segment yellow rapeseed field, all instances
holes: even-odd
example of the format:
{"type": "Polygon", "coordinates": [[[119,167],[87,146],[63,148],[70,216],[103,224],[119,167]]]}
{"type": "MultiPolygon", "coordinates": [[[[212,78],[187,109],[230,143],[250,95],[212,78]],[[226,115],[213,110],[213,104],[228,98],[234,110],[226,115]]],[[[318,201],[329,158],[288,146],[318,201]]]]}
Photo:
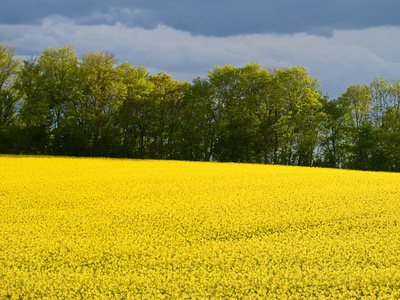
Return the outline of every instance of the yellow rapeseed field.
{"type": "Polygon", "coordinates": [[[400,298],[400,174],[279,166],[166,161],[0,156],[0,299],[325,299],[393,299],[400,298]]]}

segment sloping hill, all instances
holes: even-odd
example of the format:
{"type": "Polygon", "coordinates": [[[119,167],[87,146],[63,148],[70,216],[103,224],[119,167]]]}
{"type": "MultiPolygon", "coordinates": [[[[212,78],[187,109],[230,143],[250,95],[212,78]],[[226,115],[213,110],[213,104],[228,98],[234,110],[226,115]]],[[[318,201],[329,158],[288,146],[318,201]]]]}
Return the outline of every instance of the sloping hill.
{"type": "Polygon", "coordinates": [[[348,298],[365,296],[395,298],[400,296],[400,200],[400,174],[280,166],[166,161],[1,156],[0,161],[0,298],[38,299],[43,297],[117,299],[250,298],[286,298],[292,297],[317,298],[348,298]]]}

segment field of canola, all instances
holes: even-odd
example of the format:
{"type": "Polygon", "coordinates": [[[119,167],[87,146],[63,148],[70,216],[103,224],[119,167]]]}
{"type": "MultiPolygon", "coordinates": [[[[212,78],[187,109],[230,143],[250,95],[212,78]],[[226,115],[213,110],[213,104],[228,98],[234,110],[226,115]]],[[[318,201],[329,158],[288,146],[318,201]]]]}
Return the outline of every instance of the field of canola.
{"type": "Polygon", "coordinates": [[[0,156],[0,299],[254,299],[376,299],[400,298],[400,174],[280,166],[164,161],[0,156]]]}

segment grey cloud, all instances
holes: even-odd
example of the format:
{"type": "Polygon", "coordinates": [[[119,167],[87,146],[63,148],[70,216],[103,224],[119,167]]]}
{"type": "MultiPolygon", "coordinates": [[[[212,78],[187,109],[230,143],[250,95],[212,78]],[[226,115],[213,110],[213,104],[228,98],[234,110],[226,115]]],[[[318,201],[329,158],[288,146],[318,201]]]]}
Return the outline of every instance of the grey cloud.
{"type": "Polygon", "coordinates": [[[38,0],[34,1],[26,0],[4,0],[0,14],[0,23],[7,24],[39,24],[42,19],[55,14],[73,19],[80,24],[106,24],[111,25],[119,22],[131,27],[137,26],[149,29],[153,29],[161,24],[196,35],[217,36],[221,37],[242,34],[266,33],[289,34],[303,32],[328,36],[336,29],[357,29],[388,25],[400,26],[400,19],[397,15],[400,8],[400,2],[396,0],[387,0],[383,1],[373,0],[342,0],[332,1],[310,0],[283,0],[279,1],[271,0],[177,0],[173,1],[157,0],[137,1],[119,0],[80,0],[58,1],[38,0]]]}
{"type": "Polygon", "coordinates": [[[149,29],[155,28],[157,26],[153,20],[155,20],[155,15],[153,11],[145,9],[131,8],[122,8],[112,7],[105,12],[95,11],[90,14],[82,16],[77,19],[77,24],[86,25],[91,25],[104,24],[111,25],[119,23],[128,25],[131,27],[141,27],[149,29]]]}
{"type": "Polygon", "coordinates": [[[79,56],[88,51],[105,50],[114,53],[120,62],[129,61],[136,65],[144,64],[152,74],[165,71],[176,79],[190,81],[197,76],[206,77],[207,71],[218,65],[230,64],[236,66],[243,66],[248,62],[257,61],[267,68],[280,68],[290,66],[305,66],[314,78],[319,78],[322,85],[322,92],[327,93],[334,98],[343,93],[350,84],[371,82],[375,75],[390,79],[399,78],[400,60],[395,50],[399,45],[400,27],[383,27],[359,30],[337,30],[329,37],[320,36],[303,33],[278,35],[279,34],[255,34],[218,37],[197,36],[165,26],[158,26],[154,29],[134,28],[118,23],[111,25],[80,25],[70,19],[54,16],[46,19],[39,25],[0,25],[0,33],[8,33],[0,36],[0,42],[17,46],[17,54],[22,55],[39,54],[48,47],[57,47],[61,44],[74,44],[79,56]]]}

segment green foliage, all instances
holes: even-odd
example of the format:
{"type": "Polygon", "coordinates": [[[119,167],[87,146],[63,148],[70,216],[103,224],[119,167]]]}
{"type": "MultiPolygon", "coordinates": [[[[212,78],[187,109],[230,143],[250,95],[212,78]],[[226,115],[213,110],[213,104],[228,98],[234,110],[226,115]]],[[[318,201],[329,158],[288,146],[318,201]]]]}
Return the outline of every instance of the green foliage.
{"type": "Polygon", "coordinates": [[[158,73],[160,74],[150,76],[149,80],[153,85],[153,89],[150,95],[150,110],[149,117],[151,126],[149,129],[149,155],[152,157],[162,159],[176,159],[181,158],[178,152],[180,135],[179,137],[179,127],[181,123],[181,118],[183,107],[183,101],[184,95],[190,84],[187,82],[180,82],[176,80],[173,80],[171,76],[165,73],[158,73]]]}
{"type": "Polygon", "coordinates": [[[17,92],[14,87],[17,78],[20,71],[21,61],[15,58],[15,47],[9,47],[0,43],[0,153],[17,153],[15,136],[18,129],[18,119],[17,110],[19,98],[17,92]]]}
{"type": "Polygon", "coordinates": [[[350,140],[350,135],[352,123],[353,120],[351,114],[351,103],[346,98],[341,97],[329,101],[329,99],[324,99],[323,104],[323,108],[322,110],[325,115],[325,117],[321,123],[321,126],[323,137],[320,144],[322,149],[323,161],[323,166],[335,168],[338,167],[343,167],[347,165],[348,147],[350,140]]]}
{"type": "Polygon", "coordinates": [[[11,88],[18,73],[21,65],[21,60],[15,58],[15,52],[16,48],[7,46],[0,43],[0,90],[10,89],[11,88]]]}
{"type": "Polygon", "coordinates": [[[249,81],[250,72],[254,72],[254,68],[260,68],[260,66],[248,65],[242,68],[237,68],[229,65],[222,67],[215,67],[213,71],[208,74],[211,89],[213,93],[216,110],[216,114],[218,121],[217,133],[218,137],[215,144],[214,156],[216,160],[221,161],[244,162],[253,160],[254,155],[254,143],[257,131],[257,123],[253,99],[246,90],[249,86],[246,85],[246,81],[249,81]]]}
{"type": "Polygon", "coordinates": [[[119,134],[116,126],[115,117],[126,96],[126,91],[125,87],[118,79],[118,75],[115,69],[117,62],[113,54],[103,52],[84,53],[80,67],[80,83],[81,95],[78,99],[75,113],[77,117],[79,126],[79,131],[84,138],[84,145],[91,156],[116,156],[115,150],[118,144],[117,138],[119,134]]]}
{"type": "Polygon", "coordinates": [[[179,159],[209,161],[213,154],[214,145],[216,137],[216,116],[214,108],[215,105],[213,95],[210,84],[207,80],[199,78],[193,79],[193,84],[189,86],[185,93],[181,103],[182,104],[180,118],[181,122],[178,128],[179,136],[177,147],[179,154],[179,159]]]}
{"type": "Polygon", "coordinates": [[[192,83],[177,81],[164,72],[151,76],[143,65],[135,66],[127,62],[119,64],[113,54],[105,52],[87,52],[79,60],[73,46],[62,46],[45,50],[39,57],[21,61],[15,58],[15,47],[0,45],[0,153],[45,154],[79,156],[95,156],[237,162],[316,166],[373,170],[400,171],[399,149],[400,139],[400,79],[389,81],[383,78],[377,78],[369,85],[351,85],[338,99],[331,99],[321,94],[319,81],[310,76],[304,67],[292,67],[270,70],[257,63],[249,63],[241,67],[227,65],[214,67],[205,78],[195,78],[192,83]]]}
{"type": "Polygon", "coordinates": [[[120,89],[122,98],[122,103],[117,110],[117,122],[120,128],[121,149],[120,154],[125,157],[131,157],[144,158],[145,152],[145,138],[147,134],[148,127],[149,97],[153,89],[153,85],[149,80],[149,75],[144,66],[133,66],[129,63],[124,63],[116,67],[117,80],[120,85],[120,89]]]}
{"type": "Polygon", "coordinates": [[[297,67],[292,68],[280,69],[276,70],[277,84],[278,89],[277,94],[281,102],[282,108],[281,117],[278,122],[278,134],[281,138],[282,142],[282,150],[280,154],[280,162],[284,164],[296,164],[294,160],[298,160],[297,164],[302,165],[312,165],[312,154],[318,142],[318,133],[316,120],[320,119],[320,113],[322,108],[321,95],[318,89],[320,84],[310,76],[305,68],[297,67]]]}

